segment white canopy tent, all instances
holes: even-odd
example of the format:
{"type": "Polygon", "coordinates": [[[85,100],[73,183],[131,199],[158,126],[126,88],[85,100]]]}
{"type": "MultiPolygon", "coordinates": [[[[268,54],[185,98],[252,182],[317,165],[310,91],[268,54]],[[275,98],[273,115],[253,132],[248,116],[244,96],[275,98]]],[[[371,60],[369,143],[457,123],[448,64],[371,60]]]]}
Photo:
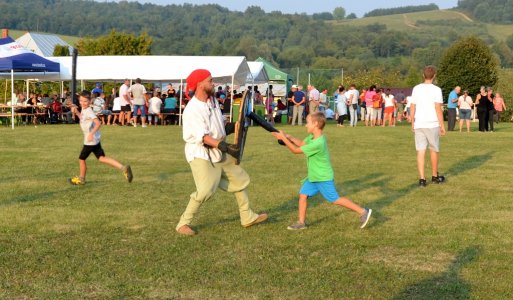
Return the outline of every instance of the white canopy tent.
{"type": "MultiPolygon", "coordinates": [[[[192,71],[196,69],[206,69],[210,71],[215,82],[234,85],[243,85],[247,82],[248,76],[252,78],[249,66],[244,56],[77,56],[77,81],[122,81],[127,78],[131,79],[140,78],[144,81],[162,81],[175,82],[179,81],[181,85],[192,71]]],[[[49,81],[68,81],[72,79],[72,57],[48,57],[47,59],[60,63],[60,73],[47,75],[24,73],[14,74],[21,79],[31,79],[36,78],[49,81]]]]}
{"type": "Polygon", "coordinates": [[[269,79],[266,70],[265,70],[263,62],[248,62],[248,64],[251,74],[248,75],[247,81],[249,84],[249,82],[253,84],[261,84],[268,83],[269,79]]]}

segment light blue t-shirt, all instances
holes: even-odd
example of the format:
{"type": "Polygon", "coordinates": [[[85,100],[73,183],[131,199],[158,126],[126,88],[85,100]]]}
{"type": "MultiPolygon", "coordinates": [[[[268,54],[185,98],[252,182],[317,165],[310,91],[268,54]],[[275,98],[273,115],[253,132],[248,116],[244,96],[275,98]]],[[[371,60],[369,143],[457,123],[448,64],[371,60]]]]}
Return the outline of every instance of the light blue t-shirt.
{"type": "Polygon", "coordinates": [[[455,90],[454,90],[449,94],[447,108],[457,108],[457,106],[458,102],[452,102],[452,100],[457,99],[458,99],[458,96],[455,90]]]}

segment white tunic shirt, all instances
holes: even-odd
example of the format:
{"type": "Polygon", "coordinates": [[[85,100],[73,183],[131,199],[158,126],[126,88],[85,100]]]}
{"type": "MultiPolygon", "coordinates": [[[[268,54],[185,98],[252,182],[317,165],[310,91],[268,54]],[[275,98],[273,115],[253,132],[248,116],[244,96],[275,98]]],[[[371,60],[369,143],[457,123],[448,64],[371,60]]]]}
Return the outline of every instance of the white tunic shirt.
{"type": "Polygon", "coordinates": [[[221,161],[222,157],[221,151],[213,148],[207,149],[203,143],[203,136],[208,135],[215,139],[220,140],[226,138],[222,113],[219,107],[219,102],[215,99],[211,99],[206,102],[202,102],[195,97],[193,97],[186,106],[183,112],[183,138],[185,142],[185,153],[187,161],[191,162],[196,158],[207,160],[211,159],[213,163],[221,161]]]}

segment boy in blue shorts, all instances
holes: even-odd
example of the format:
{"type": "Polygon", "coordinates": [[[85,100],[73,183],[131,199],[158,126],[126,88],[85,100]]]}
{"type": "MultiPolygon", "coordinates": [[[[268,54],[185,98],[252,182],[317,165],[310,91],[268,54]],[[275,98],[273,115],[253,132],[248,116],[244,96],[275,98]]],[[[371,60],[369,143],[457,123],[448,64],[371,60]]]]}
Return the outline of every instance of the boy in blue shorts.
{"type": "Polygon", "coordinates": [[[73,185],[81,185],[85,184],[86,172],[87,171],[86,160],[91,153],[93,153],[99,161],[122,171],[123,174],[129,183],[132,181],[133,177],[131,169],[129,165],[123,165],[114,159],[106,156],[100,144],[100,134],[99,130],[101,123],[92,109],[91,104],[91,95],[89,91],[82,91],[79,96],[79,101],[82,111],[78,112],[77,107],[73,105],[72,110],[80,119],[80,126],[84,134],[84,145],[79,157],[80,175],[67,180],[73,185]]]}
{"type": "Polygon", "coordinates": [[[371,209],[363,208],[356,204],[346,197],[340,197],[336,190],[334,182],[334,174],[330,159],[326,138],[323,134],[323,129],[325,125],[326,121],[324,114],[320,112],[308,114],[306,126],[309,134],[303,141],[286,134],[281,131],[272,133],[278,140],[283,140],[292,153],[299,154],[305,154],[307,161],[308,175],[303,181],[300,191],[299,202],[299,219],[297,223],[288,226],[288,230],[295,230],[306,229],[305,221],[307,206],[307,199],[319,193],[328,201],[334,204],[348,208],[356,212],[360,215],[360,228],[364,228],[367,224],[370,218],[372,211],[371,209]]]}

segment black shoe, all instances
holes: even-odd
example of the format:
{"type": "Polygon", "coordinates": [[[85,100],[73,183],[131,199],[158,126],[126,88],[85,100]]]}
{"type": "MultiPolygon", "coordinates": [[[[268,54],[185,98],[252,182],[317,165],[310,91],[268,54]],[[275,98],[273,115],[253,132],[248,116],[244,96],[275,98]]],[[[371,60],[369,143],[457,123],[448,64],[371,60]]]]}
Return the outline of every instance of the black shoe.
{"type": "Polygon", "coordinates": [[[432,182],[438,184],[440,184],[444,182],[445,181],[445,177],[440,175],[436,175],[438,176],[432,176],[432,182]]]}
{"type": "Polygon", "coordinates": [[[422,188],[427,186],[427,183],[425,179],[419,179],[419,187],[420,187],[422,188]]]}

